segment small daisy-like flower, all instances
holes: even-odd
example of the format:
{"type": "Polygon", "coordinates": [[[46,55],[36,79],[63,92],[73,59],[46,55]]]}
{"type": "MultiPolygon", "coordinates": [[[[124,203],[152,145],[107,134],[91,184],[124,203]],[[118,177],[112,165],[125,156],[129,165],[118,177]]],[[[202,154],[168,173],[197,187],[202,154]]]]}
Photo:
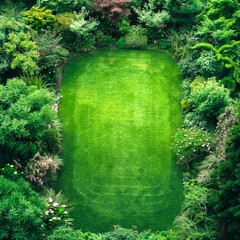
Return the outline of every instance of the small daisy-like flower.
{"type": "Polygon", "coordinates": [[[53,207],[55,207],[59,205],[57,202],[54,202],[53,205],[53,207]]]}

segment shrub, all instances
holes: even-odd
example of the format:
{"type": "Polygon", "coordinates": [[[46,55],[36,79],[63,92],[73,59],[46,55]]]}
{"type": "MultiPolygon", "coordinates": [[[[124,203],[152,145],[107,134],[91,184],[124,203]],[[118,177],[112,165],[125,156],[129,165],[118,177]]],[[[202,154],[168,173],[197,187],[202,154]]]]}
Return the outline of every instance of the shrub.
{"type": "Polygon", "coordinates": [[[130,31],[125,37],[125,42],[126,48],[141,49],[145,49],[147,46],[148,42],[148,38],[146,34],[146,29],[143,28],[139,26],[134,26],[136,25],[132,26],[130,31]]]}
{"type": "Polygon", "coordinates": [[[118,30],[120,34],[125,35],[130,32],[131,28],[129,20],[127,17],[122,17],[121,21],[118,22],[117,27],[118,30]]]}
{"type": "Polygon", "coordinates": [[[75,230],[72,228],[68,226],[60,226],[49,236],[47,236],[47,240],[103,240],[101,234],[96,234],[88,232],[84,233],[80,230],[75,230]]]}
{"type": "Polygon", "coordinates": [[[103,14],[103,16],[107,16],[108,19],[114,24],[115,24],[120,20],[122,16],[127,16],[130,14],[130,10],[127,8],[126,7],[127,3],[128,3],[132,0],[93,0],[94,4],[94,10],[103,14]]]}
{"type": "Polygon", "coordinates": [[[23,74],[22,79],[26,84],[26,85],[31,86],[35,86],[39,89],[43,88],[47,88],[48,84],[43,80],[41,76],[33,75],[24,75],[23,74]]]}
{"type": "Polygon", "coordinates": [[[190,128],[192,129],[184,129],[178,130],[176,134],[173,137],[173,143],[172,148],[173,150],[176,154],[178,160],[178,164],[187,166],[188,168],[192,166],[200,161],[204,159],[205,156],[212,152],[214,145],[213,137],[207,132],[201,129],[196,129],[190,128]]]}
{"type": "MultiPolygon", "coordinates": [[[[209,192],[208,188],[201,186],[196,185],[195,180],[193,180],[183,182],[184,188],[184,193],[185,199],[182,205],[182,208],[180,213],[176,218],[173,224],[173,229],[176,234],[173,239],[179,240],[179,239],[183,240],[188,239],[195,240],[199,240],[216,239],[216,224],[213,218],[209,216],[208,209],[208,196],[209,192]]],[[[172,239],[171,237],[166,239],[172,239]]]]}
{"type": "MultiPolygon", "coordinates": [[[[151,231],[138,232],[137,227],[134,226],[130,229],[123,228],[118,225],[115,225],[113,231],[105,233],[102,234],[102,239],[107,240],[148,240],[161,240],[160,235],[160,234],[155,238],[154,234],[151,233],[151,231]]],[[[164,240],[163,238],[162,240],[164,240]]]]}
{"type": "Polygon", "coordinates": [[[40,198],[40,196],[31,189],[28,183],[21,178],[14,182],[0,175],[1,188],[0,189],[0,197],[1,201],[0,208],[0,239],[13,239],[26,240],[30,239],[37,240],[41,239],[41,226],[43,222],[39,215],[44,211],[46,206],[40,198]]]}
{"type": "Polygon", "coordinates": [[[36,187],[45,185],[49,186],[52,182],[56,176],[57,171],[62,164],[63,166],[63,164],[62,160],[57,157],[59,156],[51,156],[53,157],[45,156],[41,156],[39,152],[37,152],[32,159],[31,159],[27,162],[26,166],[22,166],[18,161],[15,161],[16,165],[16,167],[23,171],[26,179],[36,187]]]}
{"type": "Polygon", "coordinates": [[[198,84],[202,84],[205,83],[206,79],[200,76],[197,76],[190,85],[191,89],[192,90],[197,87],[200,85],[198,84]]]}
{"type": "Polygon", "coordinates": [[[69,221],[69,211],[67,207],[67,205],[61,203],[50,197],[49,199],[48,197],[48,207],[43,216],[44,228],[48,230],[54,229],[59,226],[66,224],[67,221],[69,221]]]}
{"type": "Polygon", "coordinates": [[[224,225],[225,227],[221,229],[222,239],[239,239],[240,235],[240,204],[239,199],[240,165],[240,147],[240,124],[239,120],[231,130],[230,140],[227,144],[226,151],[226,160],[219,163],[217,169],[214,174],[215,182],[217,185],[213,191],[212,198],[212,205],[214,208],[215,212],[218,216],[219,223],[224,225]]]}
{"type": "Polygon", "coordinates": [[[223,87],[225,87],[230,90],[231,93],[233,93],[235,89],[237,84],[236,83],[236,82],[232,76],[230,75],[231,76],[227,76],[221,79],[220,82],[221,83],[225,86],[223,87]]]}
{"type": "Polygon", "coordinates": [[[116,44],[117,44],[117,47],[121,49],[125,49],[126,47],[126,45],[125,38],[123,37],[119,39],[116,44]]]}
{"type": "Polygon", "coordinates": [[[95,41],[95,37],[94,32],[98,26],[98,22],[94,19],[89,17],[88,14],[88,10],[87,12],[85,8],[81,8],[83,9],[77,14],[75,12],[75,19],[70,26],[70,30],[75,34],[76,38],[76,39],[73,45],[75,51],[77,52],[81,52],[81,51],[85,52],[93,49],[94,47],[95,41]]]}
{"type": "Polygon", "coordinates": [[[42,31],[39,34],[35,35],[34,39],[38,46],[38,50],[39,60],[38,65],[39,65],[42,77],[47,83],[51,85],[55,85],[57,76],[58,70],[59,65],[65,61],[69,54],[69,51],[61,46],[60,43],[62,38],[55,32],[51,30],[47,29],[42,31]]]}
{"type": "Polygon", "coordinates": [[[162,50],[168,49],[171,45],[171,44],[168,40],[164,39],[161,39],[159,43],[159,45],[160,49],[164,49],[162,50]]]}
{"type": "Polygon", "coordinates": [[[53,15],[51,10],[43,8],[33,6],[30,10],[27,11],[22,13],[23,14],[25,23],[30,26],[34,29],[38,31],[41,29],[45,28],[48,26],[52,26],[55,22],[56,20],[54,15],[53,15]]]}
{"type": "Polygon", "coordinates": [[[60,13],[56,15],[56,22],[55,29],[57,32],[61,34],[62,39],[61,41],[67,49],[71,49],[71,45],[74,43],[75,39],[75,35],[74,33],[70,31],[70,26],[73,22],[75,19],[75,15],[72,13],[60,13]]]}
{"type": "Polygon", "coordinates": [[[197,59],[197,63],[199,67],[199,71],[200,75],[206,78],[212,77],[217,75],[221,75],[224,69],[222,62],[220,62],[212,51],[202,51],[200,54],[199,58],[197,59]]]}
{"type": "Polygon", "coordinates": [[[83,7],[88,7],[91,5],[91,1],[89,0],[51,0],[37,0],[37,5],[42,7],[46,7],[47,9],[51,9],[52,11],[60,13],[67,12],[71,12],[80,10],[83,7]]]}
{"type": "Polygon", "coordinates": [[[147,47],[148,39],[146,35],[141,35],[133,33],[130,33],[125,36],[125,40],[126,48],[141,49],[145,49],[147,47]]]}
{"type": "MultiPolygon", "coordinates": [[[[0,145],[8,156],[12,158],[19,158],[23,161],[32,157],[38,150],[40,151],[45,144],[43,138],[44,131],[48,129],[55,129],[55,120],[57,119],[57,115],[52,106],[54,103],[54,98],[48,90],[44,89],[39,89],[35,86],[27,86],[21,79],[10,79],[5,86],[0,85],[0,106],[1,110],[0,115],[1,124],[0,129],[0,145]]],[[[48,152],[54,153],[55,149],[50,148],[48,152]]]]}
{"type": "Polygon", "coordinates": [[[4,17],[0,17],[0,44],[1,48],[0,55],[0,75],[11,71],[11,76],[13,76],[20,72],[29,73],[36,72],[39,70],[37,66],[38,58],[37,52],[37,48],[36,44],[32,41],[31,37],[33,30],[27,26],[21,21],[14,20],[14,19],[10,20],[4,17]],[[13,69],[16,69],[14,73],[13,69]]]}
{"type": "Polygon", "coordinates": [[[186,77],[193,77],[193,78],[199,75],[199,67],[194,56],[187,56],[185,57],[180,59],[178,64],[180,68],[181,72],[182,75],[186,77]]]}
{"type": "Polygon", "coordinates": [[[194,114],[198,115],[198,117],[204,121],[210,122],[208,123],[210,124],[216,124],[217,118],[220,114],[224,112],[225,108],[231,103],[229,90],[225,88],[214,80],[215,79],[209,79],[207,82],[198,84],[198,86],[192,89],[192,91],[189,97],[189,102],[194,114]]]}
{"type": "MultiPolygon", "coordinates": [[[[184,117],[183,123],[183,127],[186,128],[201,128],[205,129],[208,128],[208,123],[207,121],[202,119],[199,115],[195,114],[195,112],[188,112],[184,117]]],[[[189,111],[191,109],[190,106],[189,102],[186,98],[186,102],[184,106],[185,108],[182,110],[189,111]]]]}
{"type": "Polygon", "coordinates": [[[11,180],[15,180],[14,181],[18,179],[18,178],[22,175],[18,173],[16,169],[15,169],[13,165],[10,165],[9,163],[5,165],[6,166],[0,169],[0,174],[1,174],[5,177],[11,180]]]}
{"type": "Polygon", "coordinates": [[[96,45],[100,47],[110,47],[114,45],[115,45],[116,41],[117,40],[110,35],[106,35],[101,31],[97,31],[96,34],[96,45]]]}

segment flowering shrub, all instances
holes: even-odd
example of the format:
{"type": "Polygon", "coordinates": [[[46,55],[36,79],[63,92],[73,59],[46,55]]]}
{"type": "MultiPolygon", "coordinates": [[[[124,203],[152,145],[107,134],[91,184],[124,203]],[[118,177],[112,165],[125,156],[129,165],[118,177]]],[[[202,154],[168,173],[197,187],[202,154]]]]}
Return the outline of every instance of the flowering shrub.
{"type": "Polygon", "coordinates": [[[189,164],[203,160],[204,157],[210,153],[211,153],[214,145],[213,137],[207,132],[202,129],[195,129],[191,128],[189,129],[182,129],[178,130],[176,134],[173,136],[174,140],[172,148],[173,150],[176,154],[178,160],[177,164],[186,165],[189,169],[189,164]]]}
{"type": "MultiPolygon", "coordinates": [[[[67,205],[59,203],[52,198],[48,198],[48,207],[44,214],[42,216],[44,222],[45,223],[41,226],[43,231],[53,229],[59,226],[64,224],[69,221],[69,212],[67,208],[67,205]]],[[[46,233],[43,233],[43,237],[45,234],[46,233]]]]}
{"type": "Polygon", "coordinates": [[[47,184],[49,179],[53,179],[58,170],[60,165],[62,165],[62,160],[60,159],[56,156],[52,157],[46,156],[41,156],[39,152],[37,152],[34,156],[27,164],[24,168],[23,167],[19,162],[15,161],[16,167],[20,169],[23,169],[26,179],[31,183],[36,186],[41,186],[45,184],[46,185],[47,184]]]}
{"type": "Polygon", "coordinates": [[[6,166],[0,169],[0,174],[1,174],[5,177],[12,180],[16,180],[17,179],[21,176],[14,167],[15,166],[11,165],[9,163],[5,165],[6,166]]]}

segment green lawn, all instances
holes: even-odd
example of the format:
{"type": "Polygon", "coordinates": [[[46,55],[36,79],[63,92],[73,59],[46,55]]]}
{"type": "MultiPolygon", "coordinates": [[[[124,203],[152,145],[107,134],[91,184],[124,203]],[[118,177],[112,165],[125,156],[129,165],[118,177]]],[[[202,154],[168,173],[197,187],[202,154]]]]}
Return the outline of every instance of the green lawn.
{"type": "Polygon", "coordinates": [[[148,229],[157,230],[169,228],[174,218],[179,211],[183,198],[181,173],[177,168],[171,152],[171,136],[181,124],[181,114],[179,101],[180,79],[177,63],[166,52],[152,51],[108,50],[98,50],[91,54],[86,54],[71,60],[67,65],[64,70],[61,92],[63,96],[60,107],[60,114],[64,126],[62,155],[65,165],[58,182],[58,187],[68,198],[73,207],[72,216],[75,220],[75,226],[85,231],[90,230],[94,232],[111,230],[113,225],[119,224],[124,227],[138,226],[139,230],[148,229]]]}

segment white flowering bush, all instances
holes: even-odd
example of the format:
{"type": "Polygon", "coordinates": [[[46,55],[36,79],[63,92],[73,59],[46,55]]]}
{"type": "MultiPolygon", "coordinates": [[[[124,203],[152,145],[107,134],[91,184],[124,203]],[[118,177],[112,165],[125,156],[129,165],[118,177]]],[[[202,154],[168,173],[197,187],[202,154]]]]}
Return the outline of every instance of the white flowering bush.
{"type": "Polygon", "coordinates": [[[68,206],[57,201],[50,197],[48,199],[47,210],[42,214],[42,218],[44,223],[45,224],[41,225],[42,231],[42,236],[44,237],[48,231],[54,229],[59,226],[63,225],[69,222],[69,213],[68,206]]]}
{"type": "Polygon", "coordinates": [[[204,159],[204,157],[211,153],[213,149],[214,145],[214,140],[212,136],[208,132],[203,130],[204,129],[197,129],[191,128],[189,129],[179,129],[175,135],[173,137],[173,144],[172,148],[173,150],[176,154],[177,158],[177,162],[178,164],[187,166],[189,168],[194,164],[192,163],[196,163],[204,159]]]}

